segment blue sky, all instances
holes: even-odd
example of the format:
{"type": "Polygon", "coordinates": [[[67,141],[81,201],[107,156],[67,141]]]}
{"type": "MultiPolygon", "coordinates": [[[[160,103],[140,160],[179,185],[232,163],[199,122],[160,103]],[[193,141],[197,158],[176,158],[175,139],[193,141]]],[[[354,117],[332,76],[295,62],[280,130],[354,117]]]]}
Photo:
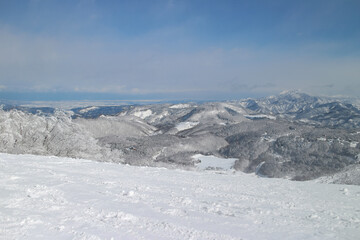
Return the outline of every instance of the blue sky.
{"type": "Polygon", "coordinates": [[[250,96],[263,96],[290,89],[298,89],[315,94],[357,96],[360,88],[360,1],[342,0],[261,1],[201,0],[143,0],[122,1],[98,0],[65,0],[61,1],[43,0],[0,0],[0,98],[14,98],[24,96],[36,96],[45,100],[51,95],[62,98],[89,98],[96,96],[116,98],[213,99],[234,99],[250,96]]]}

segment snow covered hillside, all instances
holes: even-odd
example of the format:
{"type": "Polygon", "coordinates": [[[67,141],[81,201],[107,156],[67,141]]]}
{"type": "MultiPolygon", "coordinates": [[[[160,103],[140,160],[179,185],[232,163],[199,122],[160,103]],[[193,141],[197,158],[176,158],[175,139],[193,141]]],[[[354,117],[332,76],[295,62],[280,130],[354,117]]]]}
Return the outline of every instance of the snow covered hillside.
{"type": "Polygon", "coordinates": [[[198,168],[209,167],[205,156],[215,156],[220,161],[230,161],[225,167],[248,173],[254,173],[272,178],[283,178],[303,181],[326,177],[325,182],[360,184],[360,175],[355,171],[347,171],[360,166],[360,109],[350,103],[331,98],[317,97],[298,92],[287,92],[261,99],[247,99],[238,101],[171,104],[132,105],[124,106],[89,106],[66,111],[48,108],[0,107],[0,152],[19,154],[53,155],[63,157],[79,158],[136,165],[194,170],[198,168]],[[200,160],[193,157],[199,154],[205,157],[200,160]]]}
{"type": "Polygon", "coordinates": [[[311,182],[297,182],[280,179],[259,178],[254,175],[249,175],[239,172],[188,171],[159,168],[139,167],[76,159],[27,155],[11,155],[1,153],[0,161],[0,239],[226,239],[357,239],[360,235],[360,186],[353,186],[322,184],[311,182]]]}

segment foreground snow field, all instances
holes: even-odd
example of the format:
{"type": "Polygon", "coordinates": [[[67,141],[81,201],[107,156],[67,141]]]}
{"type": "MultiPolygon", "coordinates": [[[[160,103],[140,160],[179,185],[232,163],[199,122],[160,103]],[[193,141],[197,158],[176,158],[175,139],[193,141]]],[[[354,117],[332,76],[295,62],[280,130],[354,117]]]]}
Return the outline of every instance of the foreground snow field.
{"type": "Polygon", "coordinates": [[[195,172],[157,168],[137,167],[75,159],[26,155],[18,155],[0,154],[0,239],[360,239],[360,186],[332,185],[313,182],[296,182],[279,179],[267,179],[241,173],[201,171],[195,172]]]}

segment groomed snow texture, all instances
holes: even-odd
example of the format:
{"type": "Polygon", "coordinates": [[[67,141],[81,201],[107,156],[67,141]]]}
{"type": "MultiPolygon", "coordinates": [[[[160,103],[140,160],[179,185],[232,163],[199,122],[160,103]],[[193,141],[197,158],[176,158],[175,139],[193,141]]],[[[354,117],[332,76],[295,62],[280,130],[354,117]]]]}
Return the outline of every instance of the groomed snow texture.
{"type": "Polygon", "coordinates": [[[314,182],[297,182],[280,179],[266,179],[238,172],[193,171],[173,170],[160,168],[138,167],[66,158],[0,154],[0,239],[168,239],[298,239],[360,239],[360,187],[331,184],[321,184],[314,182]]]}

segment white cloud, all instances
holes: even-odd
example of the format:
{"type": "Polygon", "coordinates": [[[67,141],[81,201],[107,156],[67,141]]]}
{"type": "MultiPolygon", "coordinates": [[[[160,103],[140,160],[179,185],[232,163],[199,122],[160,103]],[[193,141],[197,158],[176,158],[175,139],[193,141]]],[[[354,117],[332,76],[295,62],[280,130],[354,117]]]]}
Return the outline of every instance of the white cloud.
{"type": "Polygon", "coordinates": [[[314,91],[318,93],[328,92],[346,95],[353,95],[357,94],[351,86],[358,87],[357,82],[360,77],[360,60],[356,58],[351,59],[345,57],[329,58],[310,53],[290,52],[275,52],[268,49],[260,49],[242,48],[229,50],[221,49],[200,49],[189,51],[177,50],[159,46],[152,48],[156,41],[156,37],[146,38],[134,42],[126,41],[115,41],[107,39],[75,39],[42,37],[18,33],[0,27],[0,79],[7,90],[52,91],[69,91],[106,92],[150,93],[173,92],[191,92],[202,91],[226,93],[233,93],[246,91],[255,93],[280,91],[284,89],[297,88],[314,91]],[[331,88],[313,87],[333,84],[331,88]]]}

